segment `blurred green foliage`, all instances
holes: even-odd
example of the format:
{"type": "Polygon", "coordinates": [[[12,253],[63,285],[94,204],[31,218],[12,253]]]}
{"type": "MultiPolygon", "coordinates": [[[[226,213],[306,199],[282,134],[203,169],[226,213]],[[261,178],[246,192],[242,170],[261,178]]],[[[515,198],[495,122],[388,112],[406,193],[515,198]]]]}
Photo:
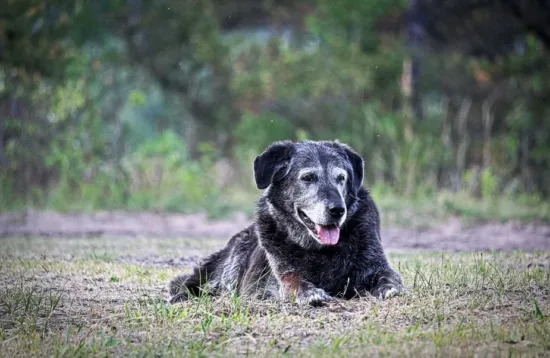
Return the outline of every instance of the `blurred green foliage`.
{"type": "Polygon", "coordinates": [[[494,204],[501,195],[538,203],[550,193],[550,77],[550,68],[544,63],[549,53],[536,37],[527,34],[520,39],[523,50],[492,62],[450,50],[440,53],[424,48],[421,84],[424,119],[415,119],[403,90],[403,75],[410,56],[401,20],[407,8],[408,1],[317,0],[297,6],[282,2],[250,6],[251,11],[261,9],[271,20],[262,25],[232,32],[222,26],[232,15],[251,20],[229,4],[215,1],[115,1],[111,2],[61,1],[54,4],[36,0],[8,1],[2,9],[0,25],[0,210],[33,206],[65,211],[116,209],[190,212],[205,210],[220,216],[238,202],[232,194],[253,188],[251,162],[272,140],[335,139],[348,143],[365,157],[367,185],[383,193],[414,198],[448,190],[494,204]]]}

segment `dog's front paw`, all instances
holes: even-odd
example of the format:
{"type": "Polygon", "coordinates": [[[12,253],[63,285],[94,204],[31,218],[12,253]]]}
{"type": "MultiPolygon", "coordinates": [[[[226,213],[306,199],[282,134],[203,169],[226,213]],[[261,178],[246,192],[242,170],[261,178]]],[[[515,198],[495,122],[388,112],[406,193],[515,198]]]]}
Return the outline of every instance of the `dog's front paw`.
{"type": "Polygon", "coordinates": [[[311,288],[306,290],[301,293],[296,297],[296,301],[300,304],[316,306],[320,306],[327,302],[331,301],[332,297],[326,293],[323,289],[317,288],[311,288]]]}
{"type": "Polygon", "coordinates": [[[396,296],[405,295],[407,292],[404,286],[400,284],[396,283],[385,283],[378,286],[372,291],[372,295],[378,298],[384,300],[396,296]]]}

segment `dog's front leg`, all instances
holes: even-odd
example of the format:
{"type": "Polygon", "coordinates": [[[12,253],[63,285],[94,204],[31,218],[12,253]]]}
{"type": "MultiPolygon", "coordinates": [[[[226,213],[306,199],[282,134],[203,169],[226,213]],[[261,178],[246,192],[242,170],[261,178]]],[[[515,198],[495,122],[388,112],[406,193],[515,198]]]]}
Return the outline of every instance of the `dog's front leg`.
{"type": "Polygon", "coordinates": [[[300,267],[309,266],[312,264],[308,262],[308,257],[298,248],[295,250],[289,249],[288,244],[281,245],[279,240],[270,240],[262,243],[273,275],[276,279],[279,285],[279,295],[282,300],[289,300],[301,304],[307,304],[317,306],[329,301],[333,298],[321,288],[317,287],[305,277],[301,273],[300,267]]]}
{"type": "Polygon", "coordinates": [[[317,306],[329,301],[332,299],[323,289],[315,287],[312,283],[306,281],[300,278],[300,276],[294,272],[286,272],[280,276],[280,294],[283,299],[295,300],[298,304],[307,304],[317,306]]]}

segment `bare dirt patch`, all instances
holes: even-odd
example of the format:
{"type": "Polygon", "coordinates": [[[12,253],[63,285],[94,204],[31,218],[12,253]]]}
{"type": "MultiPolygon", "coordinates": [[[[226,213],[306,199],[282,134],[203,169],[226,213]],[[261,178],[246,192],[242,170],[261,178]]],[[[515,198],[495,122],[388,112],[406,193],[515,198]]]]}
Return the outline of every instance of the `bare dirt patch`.
{"type": "Polygon", "coordinates": [[[536,224],[527,224],[511,222],[505,223],[482,223],[470,225],[466,225],[458,219],[454,218],[440,223],[427,230],[413,230],[398,228],[386,228],[382,233],[386,248],[392,250],[405,250],[412,249],[454,251],[479,251],[500,250],[504,251],[519,250],[550,250],[550,225],[536,224]]]}
{"type": "MultiPolygon", "coordinates": [[[[228,239],[234,234],[251,223],[253,218],[240,214],[228,220],[209,220],[206,214],[184,215],[180,214],[158,213],[97,212],[90,214],[63,214],[52,212],[29,211],[21,213],[0,214],[0,237],[137,237],[160,238],[172,237],[228,239]]],[[[383,228],[382,235],[385,247],[389,250],[481,251],[494,250],[550,250],[550,224],[528,224],[515,222],[466,224],[457,218],[452,218],[432,225],[427,229],[388,227],[383,228]]]]}

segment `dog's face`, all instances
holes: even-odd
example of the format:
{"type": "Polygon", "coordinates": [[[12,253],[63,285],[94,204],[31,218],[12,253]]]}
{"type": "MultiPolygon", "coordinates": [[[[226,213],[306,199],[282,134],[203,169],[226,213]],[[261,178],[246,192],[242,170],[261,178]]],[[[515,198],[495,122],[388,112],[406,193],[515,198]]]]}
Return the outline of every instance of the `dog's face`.
{"type": "Polygon", "coordinates": [[[268,199],[273,206],[283,213],[282,219],[294,220],[315,240],[323,245],[337,245],[339,238],[340,228],[345,222],[348,216],[350,207],[354,200],[363,180],[363,160],[352,150],[348,146],[335,142],[316,142],[308,141],[296,143],[287,141],[274,143],[261,155],[257,157],[254,163],[254,168],[256,183],[259,189],[269,188],[268,199]]]}

